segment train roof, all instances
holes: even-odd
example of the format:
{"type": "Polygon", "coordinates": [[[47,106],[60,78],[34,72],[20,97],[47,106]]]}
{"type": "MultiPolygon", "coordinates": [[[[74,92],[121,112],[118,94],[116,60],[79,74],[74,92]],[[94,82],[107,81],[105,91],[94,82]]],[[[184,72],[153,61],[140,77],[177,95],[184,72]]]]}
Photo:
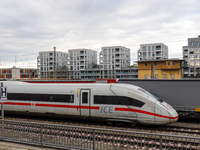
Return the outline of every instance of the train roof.
{"type": "Polygon", "coordinates": [[[58,83],[60,84],[52,83],[32,83],[17,81],[2,81],[4,86],[35,86],[33,87],[38,86],[49,86],[47,87],[51,86],[55,86],[53,87],[58,86],[69,86],[74,88],[75,87],[81,88],[82,87],[109,87],[111,85],[115,87],[121,87],[123,86],[123,88],[138,88],[138,86],[131,85],[129,84],[122,83],[114,84],[116,83],[112,84],[114,83],[109,84],[103,83],[75,83],[77,84],[69,83],[58,83]],[[126,85],[127,86],[124,86],[122,85],[126,85]]]}

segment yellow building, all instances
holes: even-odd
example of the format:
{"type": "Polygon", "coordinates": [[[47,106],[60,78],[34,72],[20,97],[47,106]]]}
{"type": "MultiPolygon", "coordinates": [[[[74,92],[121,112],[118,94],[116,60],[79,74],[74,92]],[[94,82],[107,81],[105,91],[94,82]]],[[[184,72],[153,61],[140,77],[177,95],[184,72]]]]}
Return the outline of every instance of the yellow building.
{"type": "Polygon", "coordinates": [[[164,59],[160,60],[148,60],[138,61],[138,79],[182,79],[183,77],[183,70],[182,65],[184,60],[178,59],[164,59]]]}

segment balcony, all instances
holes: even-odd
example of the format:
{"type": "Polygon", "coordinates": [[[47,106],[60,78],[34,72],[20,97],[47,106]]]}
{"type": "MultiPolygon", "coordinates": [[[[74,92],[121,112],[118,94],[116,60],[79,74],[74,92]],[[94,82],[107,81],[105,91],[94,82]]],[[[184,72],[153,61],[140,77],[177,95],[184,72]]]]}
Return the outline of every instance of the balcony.
{"type": "Polygon", "coordinates": [[[159,54],[156,54],[156,56],[161,56],[161,53],[157,53],[159,54]]]}
{"type": "Polygon", "coordinates": [[[80,57],[80,60],[84,60],[84,57],[80,57]]]}
{"type": "Polygon", "coordinates": [[[156,51],[157,51],[161,50],[161,46],[159,45],[160,46],[156,46],[156,51]]]}
{"type": "Polygon", "coordinates": [[[119,48],[116,48],[115,51],[115,53],[119,53],[120,52],[119,48]]]}

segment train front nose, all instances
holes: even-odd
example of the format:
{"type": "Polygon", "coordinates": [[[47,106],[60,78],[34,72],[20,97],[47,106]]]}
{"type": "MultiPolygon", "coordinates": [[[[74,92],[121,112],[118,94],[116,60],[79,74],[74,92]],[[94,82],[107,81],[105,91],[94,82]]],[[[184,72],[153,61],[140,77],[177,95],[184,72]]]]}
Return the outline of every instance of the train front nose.
{"type": "Polygon", "coordinates": [[[170,123],[176,122],[178,119],[178,115],[175,109],[171,106],[165,102],[157,102],[155,106],[155,111],[156,115],[155,120],[157,125],[166,125],[170,123]]]}
{"type": "Polygon", "coordinates": [[[172,123],[176,122],[178,119],[178,114],[175,109],[170,109],[169,112],[169,122],[172,123]]]}

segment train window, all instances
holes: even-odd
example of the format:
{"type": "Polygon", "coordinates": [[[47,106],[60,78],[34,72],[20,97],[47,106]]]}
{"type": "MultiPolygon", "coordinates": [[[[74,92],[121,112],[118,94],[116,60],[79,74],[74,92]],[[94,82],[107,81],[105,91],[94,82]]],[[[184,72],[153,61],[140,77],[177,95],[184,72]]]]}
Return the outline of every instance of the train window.
{"type": "Polygon", "coordinates": [[[107,96],[94,96],[94,104],[107,104],[107,96]]]}
{"type": "Polygon", "coordinates": [[[141,107],[146,103],[143,102],[132,98],[128,98],[128,105],[132,106],[141,107]]]}
{"type": "Polygon", "coordinates": [[[123,96],[99,96],[95,95],[94,98],[94,104],[101,104],[116,105],[128,105],[138,107],[142,107],[145,103],[135,99],[123,96]]]}
{"type": "Polygon", "coordinates": [[[74,95],[66,95],[58,94],[60,95],[52,94],[36,94],[20,93],[8,93],[7,98],[9,100],[13,100],[26,101],[30,101],[47,102],[59,102],[70,103],[74,103],[74,95]]]}
{"type": "Polygon", "coordinates": [[[161,102],[162,102],[164,101],[155,94],[145,90],[141,88],[137,89],[143,92],[157,100],[161,102]]]}
{"type": "Polygon", "coordinates": [[[82,95],[82,103],[88,103],[88,93],[87,92],[83,92],[82,95]]]}

